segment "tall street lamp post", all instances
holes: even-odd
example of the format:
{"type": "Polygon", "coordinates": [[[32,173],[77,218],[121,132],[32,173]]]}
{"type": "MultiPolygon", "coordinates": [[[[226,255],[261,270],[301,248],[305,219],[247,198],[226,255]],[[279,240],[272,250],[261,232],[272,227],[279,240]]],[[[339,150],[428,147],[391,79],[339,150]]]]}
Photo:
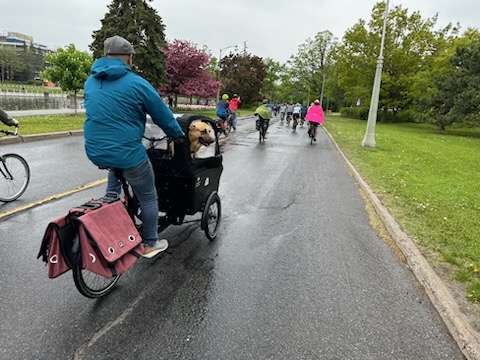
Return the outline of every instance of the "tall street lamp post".
{"type": "Polygon", "coordinates": [[[377,64],[370,106],[368,119],[366,132],[363,140],[361,145],[365,147],[375,147],[375,128],[376,124],[381,80],[382,71],[384,58],[383,57],[384,44],[385,38],[387,19],[389,4],[389,0],[387,0],[383,23],[383,29],[382,33],[380,51],[379,56],[377,60],[377,64]]]}
{"type": "MultiPolygon", "coordinates": [[[[221,48],[219,52],[219,57],[217,67],[217,81],[219,81],[220,64],[222,56],[223,51],[228,50],[226,49],[235,48],[237,51],[237,45],[231,45],[233,46],[228,46],[224,48],[221,48]]],[[[218,104],[220,96],[220,86],[218,83],[217,89],[216,104],[218,104]]]]}

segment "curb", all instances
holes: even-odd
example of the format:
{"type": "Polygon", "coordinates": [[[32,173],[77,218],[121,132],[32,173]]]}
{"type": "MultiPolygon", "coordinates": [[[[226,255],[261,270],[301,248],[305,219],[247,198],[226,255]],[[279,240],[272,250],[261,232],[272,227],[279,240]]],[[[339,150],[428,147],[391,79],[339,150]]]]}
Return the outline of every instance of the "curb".
{"type": "Polygon", "coordinates": [[[0,137],[0,145],[6,144],[19,143],[36,141],[43,140],[59,138],[70,136],[83,136],[83,130],[77,130],[73,131],[67,131],[48,133],[20,136],[0,137]]]}
{"type": "Polygon", "coordinates": [[[415,243],[401,228],[401,227],[364,180],[356,169],[342,151],[330,133],[323,127],[355,178],[360,186],[365,192],[370,202],[391,236],[394,240],[406,258],[408,265],[421,285],[425,288],[427,295],[434,306],[463,353],[468,360],[480,360],[480,333],[475,330],[470,324],[466,316],[461,311],[458,305],[443,281],[436,273],[418,249],[415,243]]]}

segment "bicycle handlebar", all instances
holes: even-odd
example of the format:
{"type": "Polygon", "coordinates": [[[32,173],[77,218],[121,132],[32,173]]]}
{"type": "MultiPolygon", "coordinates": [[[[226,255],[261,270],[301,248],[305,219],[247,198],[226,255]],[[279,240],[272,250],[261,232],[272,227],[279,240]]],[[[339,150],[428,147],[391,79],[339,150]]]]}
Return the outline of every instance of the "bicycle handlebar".
{"type": "Polygon", "coordinates": [[[167,143],[168,142],[172,141],[166,135],[160,138],[157,138],[153,136],[152,137],[142,136],[142,138],[148,140],[150,144],[151,147],[155,147],[155,144],[166,139],[167,139],[167,143]]]}
{"type": "Polygon", "coordinates": [[[16,136],[18,135],[18,131],[19,129],[18,125],[16,126],[15,127],[15,131],[7,130],[0,129],[0,132],[5,134],[8,135],[16,136]]]}

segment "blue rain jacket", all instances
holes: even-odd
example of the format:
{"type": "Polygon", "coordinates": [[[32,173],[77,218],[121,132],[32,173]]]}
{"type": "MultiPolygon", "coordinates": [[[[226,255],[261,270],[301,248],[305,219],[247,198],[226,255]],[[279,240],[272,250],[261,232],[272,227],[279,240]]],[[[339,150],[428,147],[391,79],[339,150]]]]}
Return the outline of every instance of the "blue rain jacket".
{"type": "Polygon", "coordinates": [[[158,93],[148,81],[133,73],[128,65],[118,58],[107,58],[103,57],[95,61],[92,67],[90,76],[87,80],[84,87],[86,116],[84,127],[85,147],[88,158],[98,166],[113,168],[130,168],[141,164],[147,157],[146,150],[141,141],[143,135],[145,131],[146,116],[147,112],[156,124],[171,138],[176,139],[185,135],[170,110],[163,102],[158,93]]]}

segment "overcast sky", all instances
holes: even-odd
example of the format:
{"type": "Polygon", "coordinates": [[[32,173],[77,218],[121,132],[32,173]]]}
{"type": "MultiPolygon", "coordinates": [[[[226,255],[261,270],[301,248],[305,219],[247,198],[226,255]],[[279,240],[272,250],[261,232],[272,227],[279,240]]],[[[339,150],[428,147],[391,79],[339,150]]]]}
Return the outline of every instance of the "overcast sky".
{"type": "MultiPolygon", "coordinates": [[[[237,44],[242,50],[245,40],[249,52],[255,55],[272,58],[282,63],[286,62],[289,58],[306,39],[313,38],[319,31],[330,30],[340,41],[347,29],[351,28],[359,19],[369,20],[376,0],[179,0],[155,0],[149,5],[156,9],[166,27],[166,36],[168,40],[183,39],[192,41],[200,46],[206,45],[217,58],[220,49],[237,44]]],[[[111,0],[0,0],[0,31],[11,31],[33,36],[35,42],[55,49],[73,43],[78,49],[87,51],[92,41],[92,32],[101,28],[100,20],[104,18],[111,0]]],[[[439,17],[436,27],[443,27],[450,22],[454,23],[459,22],[464,30],[468,27],[480,28],[480,17],[477,12],[480,0],[390,0],[390,8],[400,5],[411,13],[418,10],[423,18],[431,17],[438,13],[439,17]]],[[[231,50],[225,50],[223,56],[231,50]]]]}

